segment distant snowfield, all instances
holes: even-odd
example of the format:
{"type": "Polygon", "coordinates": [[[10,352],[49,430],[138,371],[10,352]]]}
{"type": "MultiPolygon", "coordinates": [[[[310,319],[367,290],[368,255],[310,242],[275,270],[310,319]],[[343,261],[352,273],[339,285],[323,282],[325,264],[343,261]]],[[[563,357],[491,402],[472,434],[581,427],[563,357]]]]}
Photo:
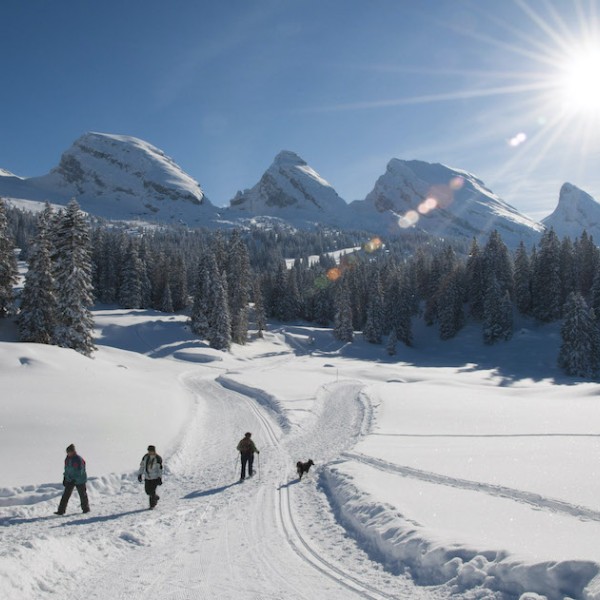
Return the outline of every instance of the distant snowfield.
{"type": "Polygon", "coordinates": [[[185,316],[99,307],[95,311],[97,352],[91,360],[65,349],[15,342],[11,323],[0,320],[0,452],[4,460],[0,478],[0,595],[1,599],[82,598],[103,599],[126,598],[341,598],[600,599],[600,481],[595,477],[600,449],[600,385],[561,378],[554,365],[558,348],[557,330],[524,323],[510,343],[485,348],[476,328],[466,327],[455,340],[439,343],[432,328],[415,331],[416,349],[402,349],[392,362],[381,348],[357,340],[349,346],[337,343],[329,330],[297,325],[272,325],[264,337],[225,353],[212,350],[189,334],[185,316]],[[81,516],[75,493],[65,518],[52,515],[60,498],[64,447],[73,441],[87,461],[92,512],[81,516]],[[146,510],[146,497],[134,474],[147,445],[153,443],[168,466],[156,511],[146,510]],[[255,478],[238,485],[237,442],[250,429],[260,450],[255,478]],[[293,465],[312,457],[315,466],[299,483],[293,465]],[[465,358],[477,348],[478,366],[465,358]]]}

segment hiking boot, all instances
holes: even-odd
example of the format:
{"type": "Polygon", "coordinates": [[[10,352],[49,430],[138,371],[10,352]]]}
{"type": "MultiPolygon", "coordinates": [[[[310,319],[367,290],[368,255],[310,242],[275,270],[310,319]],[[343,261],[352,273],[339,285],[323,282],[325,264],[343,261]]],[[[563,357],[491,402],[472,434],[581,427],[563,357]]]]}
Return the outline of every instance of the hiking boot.
{"type": "Polygon", "coordinates": [[[59,511],[55,511],[54,514],[57,515],[63,515],[66,513],[59,511]]]}
{"type": "Polygon", "coordinates": [[[85,513],[89,513],[90,512],[90,508],[89,507],[82,510],[82,511],[85,515],[85,513]]]}

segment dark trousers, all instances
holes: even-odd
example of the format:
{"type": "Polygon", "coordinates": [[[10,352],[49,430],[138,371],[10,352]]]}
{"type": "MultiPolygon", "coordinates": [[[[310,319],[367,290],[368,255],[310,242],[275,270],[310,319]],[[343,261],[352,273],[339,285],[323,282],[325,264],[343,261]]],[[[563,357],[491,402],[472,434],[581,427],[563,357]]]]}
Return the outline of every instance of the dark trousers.
{"type": "Polygon", "coordinates": [[[248,452],[246,453],[241,453],[241,478],[244,479],[246,474],[246,465],[248,465],[248,472],[251,477],[254,473],[253,468],[254,452],[248,452]]]}
{"type": "Polygon", "coordinates": [[[155,507],[159,498],[160,497],[156,494],[156,490],[159,483],[159,479],[151,479],[153,480],[145,479],[145,491],[149,497],[149,503],[151,508],[155,507]]]}
{"type": "Polygon", "coordinates": [[[59,504],[58,513],[65,513],[70,498],[74,488],[76,487],[79,494],[82,511],[87,512],[89,511],[89,503],[87,493],[86,484],[76,484],[73,482],[67,482],[65,485],[63,494],[59,504]]]}

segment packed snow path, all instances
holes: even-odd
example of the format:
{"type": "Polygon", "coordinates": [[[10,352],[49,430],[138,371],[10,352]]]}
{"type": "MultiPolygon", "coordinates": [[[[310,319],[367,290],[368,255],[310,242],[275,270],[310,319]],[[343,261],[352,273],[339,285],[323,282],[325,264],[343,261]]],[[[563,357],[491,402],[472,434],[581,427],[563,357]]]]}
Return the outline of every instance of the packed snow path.
{"type": "Polygon", "coordinates": [[[83,588],[88,599],[133,599],[238,598],[285,599],[400,598],[439,598],[439,592],[415,587],[409,579],[390,575],[363,554],[336,523],[322,494],[317,489],[313,472],[300,483],[294,471],[295,461],[317,452],[332,459],[352,446],[364,424],[363,407],[359,400],[360,384],[351,382],[332,384],[324,392],[327,399],[323,413],[311,429],[294,435],[284,433],[270,413],[251,398],[225,387],[213,379],[189,373],[181,379],[195,396],[195,407],[176,452],[168,460],[168,469],[157,509],[149,512],[142,486],[128,477],[93,498],[92,515],[81,516],[74,496],[66,517],[40,517],[6,521],[4,540],[15,547],[41,544],[40,553],[47,561],[45,568],[35,567],[31,590],[23,586],[14,598],[41,598],[60,590],[61,597],[80,598],[83,588]],[[245,430],[251,430],[261,452],[254,464],[259,473],[252,479],[239,483],[239,459],[234,447],[245,430]]]}

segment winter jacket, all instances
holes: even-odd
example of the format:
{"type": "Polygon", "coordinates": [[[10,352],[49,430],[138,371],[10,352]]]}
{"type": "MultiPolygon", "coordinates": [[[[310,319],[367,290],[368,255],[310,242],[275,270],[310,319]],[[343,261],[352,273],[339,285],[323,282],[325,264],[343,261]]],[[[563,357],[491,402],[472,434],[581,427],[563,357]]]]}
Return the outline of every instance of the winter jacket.
{"type": "Polygon", "coordinates": [[[163,468],[162,461],[162,457],[156,454],[152,456],[148,453],[142,458],[138,472],[138,476],[143,475],[146,480],[153,480],[162,478],[163,468]]]}
{"type": "Polygon", "coordinates": [[[237,444],[237,450],[243,454],[252,453],[259,453],[254,443],[250,438],[245,437],[237,444]]]}
{"type": "Polygon", "coordinates": [[[64,470],[64,481],[67,483],[73,483],[77,485],[85,484],[87,480],[86,467],[85,459],[77,454],[65,457],[64,470]]]}

